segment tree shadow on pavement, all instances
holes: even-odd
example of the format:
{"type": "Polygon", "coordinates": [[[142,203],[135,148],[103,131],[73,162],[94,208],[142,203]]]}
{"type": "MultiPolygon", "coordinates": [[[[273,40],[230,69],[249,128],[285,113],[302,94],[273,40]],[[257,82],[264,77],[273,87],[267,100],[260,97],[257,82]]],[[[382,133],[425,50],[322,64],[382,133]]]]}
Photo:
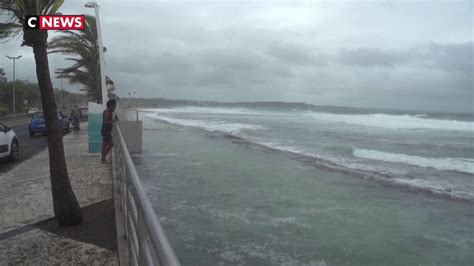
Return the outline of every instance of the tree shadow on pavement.
{"type": "Polygon", "coordinates": [[[55,218],[51,218],[32,225],[32,226],[55,234],[64,236],[75,240],[92,244],[113,251],[117,251],[117,244],[115,220],[114,205],[112,198],[82,208],[83,214],[83,221],[81,225],[66,227],[60,227],[55,218]]]}

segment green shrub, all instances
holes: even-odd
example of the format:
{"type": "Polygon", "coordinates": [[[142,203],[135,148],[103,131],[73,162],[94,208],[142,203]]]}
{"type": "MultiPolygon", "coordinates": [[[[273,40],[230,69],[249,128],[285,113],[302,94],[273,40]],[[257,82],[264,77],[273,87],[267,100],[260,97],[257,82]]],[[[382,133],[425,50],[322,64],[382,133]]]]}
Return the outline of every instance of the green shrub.
{"type": "Polygon", "coordinates": [[[7,107],[1,106],[0,107],[0,116],[3,116],[9,113],[9,111],[7,107]]]}

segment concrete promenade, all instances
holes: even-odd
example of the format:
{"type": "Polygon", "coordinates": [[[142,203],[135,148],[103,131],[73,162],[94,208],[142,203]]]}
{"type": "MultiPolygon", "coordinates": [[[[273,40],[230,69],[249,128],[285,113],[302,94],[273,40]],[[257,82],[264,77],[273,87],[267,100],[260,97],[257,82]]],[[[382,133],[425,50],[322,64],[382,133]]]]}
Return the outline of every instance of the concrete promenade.
{"type": "Polygon", "coordinates": [[[60,228],[54,219],[49,176],[49,162],[47,149],[41,152],[7,172],[0,175],[0,265],[69,265],[73,264],[88,265],[117,265],[115,222],[112,195],[112,175],[111,164],[102,164],[98,155],[88,154],[87,137],[87,124],[82,124],[80,134],[70,133],[63,138],[69,174],[73,189],[79,201],[84,213],[84,220],[83,225],[65,228],[60,228]]]}

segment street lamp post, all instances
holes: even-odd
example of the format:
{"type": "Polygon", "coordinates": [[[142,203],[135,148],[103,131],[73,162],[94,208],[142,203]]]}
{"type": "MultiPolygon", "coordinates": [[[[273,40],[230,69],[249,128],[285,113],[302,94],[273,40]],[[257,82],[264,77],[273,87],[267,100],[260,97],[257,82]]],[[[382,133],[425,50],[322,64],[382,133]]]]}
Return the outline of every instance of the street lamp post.
{"type": "Polygon", "coordinates": [[[62,78],[60,78],[60,101],[61,107],[60,105],[60,110],[63,111],[63,93],[62,78]]]}
{"type": "Polygon", "coordinates": [[[106,84],[105,75],[105,69],[104,56],[102,40],[101,31],[100,19],[99,12],[99,6],[97,3],[93,2],[89,2],[85,4],[86,9],[87,8],[94,8],[95,12],[96,23],[98,40],[99,52],[100,69],[101,79],[101,88],[102,100],[102,104],[104,108],[105,109],[107,98],[106,84]]]}
{"type": "Polygon", "coordinates": [[[60,107],[60,109],[58,110],[63,111],[62,107],[63,103],[62,93],[62,89],[54,88],[56,89],[53,89],[55,93],[55,102],[56,100],[57,95],[56,93],[60,94],[59,95],[60,107]]]}
{"type": "Polygon", "coordinates": [[[15,68],[15,64],[16,60],[21,58],[23,56],[21,55],[17,56],[18,57],[5,56],[9,59],[13,60],[13,117],[15,118],[16,111],[15,94],[16,79],[15,74],[16,70],[15,68]]]}
{"type": "Polygon", "coordinates": [[[135,95],[136,93],[136,91],[129,91],[128,94],[129,94],[129,98],[128,103],[129,101],[128,108],[131,108],[131,104],[132,94],[135,95]]]}

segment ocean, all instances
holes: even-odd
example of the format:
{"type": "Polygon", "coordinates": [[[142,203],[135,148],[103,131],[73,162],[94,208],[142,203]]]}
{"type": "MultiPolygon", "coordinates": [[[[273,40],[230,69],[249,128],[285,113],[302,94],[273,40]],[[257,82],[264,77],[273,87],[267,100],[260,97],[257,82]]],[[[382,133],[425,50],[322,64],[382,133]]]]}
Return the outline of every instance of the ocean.
{"type": "Polygon", "coordinates": [[[143,154],[132,156],[157,214],[182,265],[474,265],[474,118],[470,115],[443,114],[393,111],[322,108],[315,110],[281,107],[202,107],[185,106],[172,108],[142,109],[140,116],[144,124],[143,154]]]}

